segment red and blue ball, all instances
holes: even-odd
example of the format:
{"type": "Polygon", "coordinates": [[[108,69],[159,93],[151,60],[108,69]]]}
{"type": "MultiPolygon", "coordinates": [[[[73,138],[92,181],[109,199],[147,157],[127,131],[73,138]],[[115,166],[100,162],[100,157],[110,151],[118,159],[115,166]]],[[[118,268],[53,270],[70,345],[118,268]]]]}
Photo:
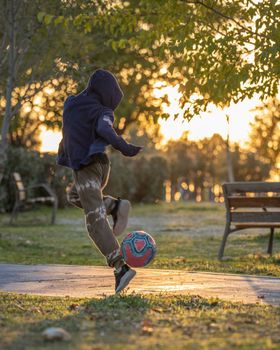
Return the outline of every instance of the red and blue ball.
{"type": "Polygon", "coordinates": [[[121,244],[121,252],[124,259],[127,264],[132,267],[143,267],[149,264],[154,258],[156,254],[156,245],[155,241],[151,235],[143,231],[133,231],[127,235],[124,239],[121,244]]]}

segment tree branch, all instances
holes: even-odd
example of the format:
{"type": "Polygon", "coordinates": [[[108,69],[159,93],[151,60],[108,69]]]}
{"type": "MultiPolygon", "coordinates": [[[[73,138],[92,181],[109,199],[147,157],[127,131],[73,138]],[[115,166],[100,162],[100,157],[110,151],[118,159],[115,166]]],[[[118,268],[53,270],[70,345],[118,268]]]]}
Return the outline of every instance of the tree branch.
{"type": "Polygon", "coordinates": [[[24,95],[20,98],[19,98],[17,103],[13,108],[10,115],[10,118],[13,118],[18,112],[24,103],[25,103],[29,101],[39,92],[47,85],[46,83],[42,84],[39,88],[35,88],[32,93],[33,94],[28,94],[28,90],[29,92],[30,90],[31,85],[35,82],[30,82],[24,95]]]}
{"type": "Polygon", "coordinates": [[[255,32],[250,29],[247,28],[234,18],[227,15],[221,12],[215,8],[206,4],[202,1],[196,0],[198,1],[184,1],[187,3],[192,4],[196,4],[200,5],[213,12],[217,15],[221,17],[229,20],[233,22],[240,28],[249,33],[253,35],[258,36],[262,38],[269,39],[269,38],[262,34],[255,32]]]}

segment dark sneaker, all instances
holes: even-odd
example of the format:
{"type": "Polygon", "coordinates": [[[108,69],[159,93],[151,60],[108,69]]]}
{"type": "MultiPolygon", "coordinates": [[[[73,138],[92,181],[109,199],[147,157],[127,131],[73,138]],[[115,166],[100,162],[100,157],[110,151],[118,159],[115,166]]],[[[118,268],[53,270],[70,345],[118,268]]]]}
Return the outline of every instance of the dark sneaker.
{"type": "Polygon", "coordinates": [[[118,199],[115,207],[111,214],[113,218],[114,223],[113,228],[113,234],[117,236],[121,234],[125,229],[127,226],[128,221],[129,213],[131,206],[130,202],[128,200],[118,199]]]}
{"type": "Polygon", "coordinates": [[[130,282],[134,277],[136,275],[136,271],[132,269],[127,265],[123,265],[120,271],[121,272],[114,272],[115,276],[115,282],[116,280],[115,288],[115,292],[118,293],[122,291],[123,289],[127,287],[130,282]]]}

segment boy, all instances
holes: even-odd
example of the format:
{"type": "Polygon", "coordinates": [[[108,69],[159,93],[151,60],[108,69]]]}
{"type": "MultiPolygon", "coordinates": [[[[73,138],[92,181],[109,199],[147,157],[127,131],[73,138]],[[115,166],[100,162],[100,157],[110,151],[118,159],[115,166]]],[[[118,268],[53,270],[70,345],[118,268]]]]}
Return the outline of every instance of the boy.
{"type": "Polygon", "coordinates": [[[122,137],[117,135],[113,127],[114,117],[113,111],[117,108],[123,96],[122,91],[114,75],[104,69],[98,69],[93,73],[88,82],[86,89],[76,96],[70,96],[65,100],[63,115],[63,138],[59,146],[57,163],[73,169],[74,185],[68,196],[70,203],[84,209],[87,229],[90,237],[101,252],[106,258],[109,266],[113,267],[116,281],[115,290],[117,294],[127,286],[136,273],[124,261],[121,255],[119,244],[115,236],[123,232],[127,224],[130,205],[129,201],[118,199],[108,196],[103,196],[102,191],[107,183],[110,170],[110,162],[105,152],[106,146],[110,144],[124,155],[131,157],[136,156],[142,148],[126,142],[122,137]],[[114,223],[112,230],[107,219],[107,215],[112,215],[114,223]]]}

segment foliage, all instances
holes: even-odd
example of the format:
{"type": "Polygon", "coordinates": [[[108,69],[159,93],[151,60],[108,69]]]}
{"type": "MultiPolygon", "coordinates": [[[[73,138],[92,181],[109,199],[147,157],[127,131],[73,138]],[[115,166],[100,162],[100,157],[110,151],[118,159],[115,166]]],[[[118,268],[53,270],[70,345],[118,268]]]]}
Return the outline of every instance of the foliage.
{"type": "MultiPolygon", "coordinates": [[[[65,37],[64,38],[72,50],[65,50],[61,56],[67,70],[71,75],[77,84],[77,88],[79,91],[85,88],[89,77],[95,69],[100,68],[108,69],[116,75],[124,92],[125,97],[116,112],[116,128],[119,133],[123,133],[129,125],[138,120],[140,116],[145,119],[148,119],[150,115],[156,117],[157,108],[162,99],[156,99],[153,94],[154,84],[161,75],[160,69],[162,62],[144,51],[140,53],[138,49],[124,47],[117,50],[109,44],[113,33],[107,31],[105,27],[99,25],[99,23],[89,23],[83,18],[83,14],[89,12],[97,17],[102,18],[102,13],[109,4],[102,1],[79,1],[83,8],[82,15],[79,7],[69,5],[66,13],[64,17],[69,19],[61,20],[57,25],[56,20],[58,17],[54,14],[48,15],[44,12],[38,13],[38,19],[50,27],[54,22],[58,28],[62,28],[65,37]],[[70,22],[69,18],[75,18],[70,22]]],[[[120,40],[124,33],[119,35],[120,40]]]]}
{"type": "MultiPolygon", "coordinates": [[[[154,105],[153,86],[156,76],[161,75],[154,73],[156,66],[159,73],[160,67],[159,62],[147,55],[139,55],[138,51],[126,48],[117,52],[109,45],[104,45],[112,35],[99,26],[94,27],[92,31],[78,31],[77,27],[83,26],[84,21],[79,17],[80,5],[94,14],[105,8],[103,2],[77,1],[70,3],[66,6],[59,1],[47,2],[42,3],[41,0],[37,0],[30,6],[18,0],[12,0],[16,11],[12,27],[5,19],[10,9],[8,3],[3,4],[0,33],[2,39],[1,64],[4,79],[0,83],[0,89],[6,97],[1,99],[0,112],[9,125],[9,140],[12,145],[18,147],[34,147],[38,149],[39,143],[40,127],[44,125],[53,129],[61,127],[63,103],[67,95],[72,94],[84,88],[90,75],[95,69],[100,67],[108,69],[117,75],[126,96],[116,114],[116,128],[119,133],[123,133],[129,124],[137,120],[140,114],[146,119],[149,115],[148,111],[155,110],[154,105]],[[15,48],[14,59],[11,63],[12,71],[8,71],[8,63],[10,55],[9,34],[13,28],[15,48]],[[11,78],[12,84],[10,94],[11,110],[7,112],[7,78],[11,78]],[[74,22],[68,21],[63,23],[62,19],[69,16],[77,16],[74,22]],[[44,16],[49,12],[57,16],[44,16]],[[38,15],[38,7],[41,11],[38,15]]],[[[2,140],[6,137],[3,129],[2,140]]]]}
{"type": "MultiPolygon", "coordinates": [[[[75,84],[72,79],[61,76],[60,77],[44,82],[38,83],[42,89],[35,94],[35,95],[22,105],[17,114],[11,119],[9,134],[9,145],[13,147],[25,147],[29,149],[38,150],[41,143],[41,127],[44,126],[48,129],[58,130],[62,125],[62,117],[63,105],[67,95],[69,95],[75,91],[75,84]]],[[[22,91],[22,88],[17,88],[14,94],[16,100],[17,99],[22,91]]]]}
{"type": "Polygon", "coordinates": [[[60,28],[48,28],[37,20],[38,8],[58,12],[64,8],[60,1],[48,2],[36,0],[29,4],[27,1],[11,0],[10,2],[4,1],[0,17],[1,25],[0,36],[2,40],[2,45],[0,51],[1,75],[0,90],[3,96],[0,101],[0,113],[3,117],[1,121],[2,133],[2,148],[5,148],[3,143],[8,136],[9,144],[18,147],[28,147],[39,148],[40,127],[44,125],[51,129],[61,127],[62,108],[66,95],[75,92],[75,85],[66,68],[61,56],[65,50],[65,32],[60,28]],[[6,124],[9,135],[5,135],[5,126],[6,124]],[[13,21],[7,16],[11,16],[11,11],[13,15],[13,21]],[[11,103],[10,110],[6,109],[11,103]]]}
{"type": "Polygon", "coordinates": [[[164,182],[168,176],[168,166],[166,161],[164,158],[157,156],[146,157],[142,156],[132,160],[124,157],[118,153],[114,152],[111,157],[112,165],[112,172],[108,184],[105,191],[110,194],[127,198],[134,202],[155,202],[163,199],[163,188],[164,182]]]}
{"type": "MultiPolygon", "coordinates": [[[[86,32],[94,31],[98,26],[111,35],[107,42],[116,51],[126,49],[140,53],[138,57],[149,56],[155,61],[160,60],[165,71],[162,80],[171,84],[180,83],[180,89],[183,93],[182,102],[185,107],[185,116],[190,118],[211,103],[222,106],[227,105],[232,101],[236,102],[252,96],[257,93],[263,98],[276,95],[278,90],[280,69],[279,60],[279,29],[278,21],[280,9],[280,4],[276,1],[262,1],[242,0],[236,1],[222,0],[214,2],[210,0],[199,1],[157,0],[145,0],[139,1],[132,0],[117,3],[113,6],[105,2],[103,7],[98,14],[93,12],[88,2],[83,12],[75,16],[64,18],[66,22],[72,21],[82,30],[86,32]]],[[[46,12],[43,16],[46,22],[56,21],[55,16],[50,17],[46,12]]],[[[153,72],[158,73],[158,68],[155,64],[153,72]]]]}
{"type": "MultiPolygon", "coordinates": [[[[44,98],[46,112],[41,114],[36,102],[37,94],[56,84],[52,78],[58,73],[64,69],[59,58],[60,53],[63,49],[60,40],[62,31],[58,28],[46,27],[37,20],[38,7],[47,11],[58,11],[64,7],[60,1],[50,2],[35,0],[31,2],[18,0],[1,0],[0,27],[0,69],[1,75],[0,88],[1,98],[0,102],[1,126],[0,169],[0,181],[1,183],[7,158],[8,138],[9,130],[11,134],[11,141],[18,145],[31,146],[37,141],[38,127],[44,119],[49,126],[50,122],[49,116],[55,109],[55,104],[51,98],[44,98]],[[14,121],[11,126],[12,117],[16,117],[14,121]],[[21,117],[25,115],[25,121],[21,117]]],[[[57,125],[58,120],[53,115],[53,124],[57,125]]]]}
{"type": "Polygon", "coordinates": [[[260,159],[258,153],[251,150],[244,150],[237,144],[235,143],[233,153],[232,151],[234,173],[236,181],[264,181],[270,178],[270,172],[272,167],[266,162],[260,159]]]}

